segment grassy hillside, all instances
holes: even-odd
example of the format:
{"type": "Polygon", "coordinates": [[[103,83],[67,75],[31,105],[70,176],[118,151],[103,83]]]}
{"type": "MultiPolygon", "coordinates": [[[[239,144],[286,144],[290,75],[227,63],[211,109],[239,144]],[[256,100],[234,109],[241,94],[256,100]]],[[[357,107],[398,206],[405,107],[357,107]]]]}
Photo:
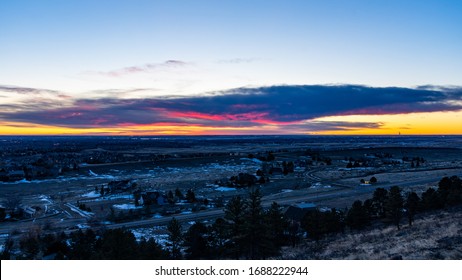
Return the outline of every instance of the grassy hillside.
{"type": "MultiPolygon", "coordinates": [[[[295,248],[289,247],[283,249],[281,259],[359,259],[364,260],[411,259],[415,260],[422,259],[462,259],[462,206],[454,209],[421,214],[410,228],[407,224],[398,231],[395,226],[385,226],[381,224],[359,232],[352,232],[326,237],[318,242],[312,241],[304,241],[295,248]]],[[[403,219],[402,224],[407,222],[403,219]]]]}

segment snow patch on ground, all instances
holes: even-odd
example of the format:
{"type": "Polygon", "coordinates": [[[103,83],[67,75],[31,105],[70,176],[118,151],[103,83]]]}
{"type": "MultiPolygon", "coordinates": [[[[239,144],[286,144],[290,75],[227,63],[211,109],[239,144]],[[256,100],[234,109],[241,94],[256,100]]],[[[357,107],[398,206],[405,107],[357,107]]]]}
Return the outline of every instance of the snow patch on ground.
{"type": "Polygon", "coordinates": [[[259,164],[263,163],[262,162],[261,160],[254,158],[240,158],[240,160],[245,161],[249,161],[259,164]]]}
{"type": "Polygon", "coordinates": [[[114,204],[116,205],[112,205],[114,206],[112,207],[122,210],[139,209],[143,207],[141,206],[136,206],[133,204],[114,204]]]}
{"type": "Polygon", "coordinates": [[[77,224],[77,226],[76,224],[77,228],[82,229],[86,229],[90,228],[90,226],[86,224],[77,224]]]}
{"type": "Polygon", "coordinates": [[[81,195],[82,197],[89,198],[93,198],[100,197],[101,195],[101,194],[95,191],[91,191],[91,192],[81,195]]]}
{"type": "Polygon", "coordinates": [[[293,192],[293,190],[291,189],[282,189],[281,192],[284,193],[293,192]]]}
{"type": "Polygon", "coordinates": [[[95,214],[90,212],[84,211],[73,205],[69,203],[64,204],[71,209],[70,210],[77,213],[81,216],[85,218],[89,218],[95,214]]]}
{"type": "Polygon", "coordinates": [[[324,188],[330,188],[333,186],[327,185],[323,185],[319,182],[313,184],[312,183],[311,188],[315,189],[324,188]]]}
{"type": "Polygon", "coordinates": [[[142,238],[148,240],[152,238],[160,245],[165,249],[168,242],[168,234],[164,233],[165,231],[166,233],[166,227],[156,226],[157,227],[146,228],[142,228],[132,229],[131,231],[135,237],[135,239],[139,242],[140,242],[142,238]]]}
{"type": "Polygon", "coordinates": [[[218,187],[214,190],[224,192],[230,191],[234,191],[237,190],[236,188],[226,187],[218,187]]]}

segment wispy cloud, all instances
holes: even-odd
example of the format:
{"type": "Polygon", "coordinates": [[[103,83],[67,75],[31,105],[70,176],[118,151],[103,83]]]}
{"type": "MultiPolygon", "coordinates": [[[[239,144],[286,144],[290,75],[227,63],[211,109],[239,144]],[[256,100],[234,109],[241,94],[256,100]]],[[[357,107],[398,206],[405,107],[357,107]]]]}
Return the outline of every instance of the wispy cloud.
{"type": "Polygon", "coordinates": [[[10,86],[4,85],[0,85],[0,92],[9,93],[19,94],[28,95],[52,94],[61,94],[57,91],[46,89],[34,88],[24,87],[10,86]]]}
{"type": "MultiPolygon", "coordinates": [[[[332,116],[398,114],[421,112],[452,111],[462,110],[462,104],[458,101],[462,99],[462,88],[453,88],[449,91],[443,90],[412,89],[406,88],[376,88],[352,85],[332,86],[313,85],[315,86],[278,86],[255,88],[241,88],[214,94],[190,97],[177,97],[165,96],[156,98],[124,99],[113,97],[90,99],[75,99],[69,106],[56,107],[45,107],[46,103],[35,106],[24,104],[11,104],[15,110],[0,110],[0,120],[70,127],[106,127],[148,125],[162,125],[224,127],[233,127],[237,128],[258,127],[270,130],[300,131],[351,130],[364,128],[379,129],[385,124],[378,122],[349,122],[317,121],[318,118],[332,116]]],[[[2,104],[7,109],[8,104],[2,104]]]]}
{"type": "Polygon", "coordinates": [[[164,70],[174,68],[184,67],[192,64],[184,61],[178,60],[168,60],[161,63],[149,63],[141,65],[131,66],[121,68],[113,70],[108,71],[104,71],[90,72],[88,73],[96,73],[100,75],[111,77],[117,77],[141,73],[146,73],[151,72],[157,70],[164,70]]]}

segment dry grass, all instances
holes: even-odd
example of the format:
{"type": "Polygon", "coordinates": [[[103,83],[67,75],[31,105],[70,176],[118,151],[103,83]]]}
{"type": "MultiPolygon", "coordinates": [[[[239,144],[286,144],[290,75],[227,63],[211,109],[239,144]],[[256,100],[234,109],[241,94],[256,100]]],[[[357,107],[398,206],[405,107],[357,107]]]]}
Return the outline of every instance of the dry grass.
{"type": "Polygon", "coordinates": [[[393,226],[378,226],[374,228],[360,232],[342,234],[328,237],[318,242],[311,241],[307,241],[295,248],[285,248],[283,252],[282,259],[349,259],[372,260],[401,259],[423,260],[440,259],[454,259],[458,260],[462,259],[462,208],[428,214],[426,214],[417,219],[412,227],[405,226],[399,231],[393,226]]]}

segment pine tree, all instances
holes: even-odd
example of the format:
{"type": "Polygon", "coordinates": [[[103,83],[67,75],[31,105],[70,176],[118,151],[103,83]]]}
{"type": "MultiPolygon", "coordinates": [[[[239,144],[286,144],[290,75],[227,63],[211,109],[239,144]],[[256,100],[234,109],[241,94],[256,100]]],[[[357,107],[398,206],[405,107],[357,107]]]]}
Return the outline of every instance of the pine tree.
{"type": "Polygon", "coordinates": [[[388,192],[386,189],[382,188],[376,188],[373,194],[372,203],[372,204],[374,212],[375,215],[380,218],[384,218],[385,216],[385,202],[387,201],[388,197],[388,192]]]}
{"type": "Polygon", "coordinates": [[[401,192],[400,188],[396,186],[394,186],[390,188],[390,189],[388,198],[385,204],[386,216],[392,223],[396,225],[398,230],[400,229],[400,222],[404,205],[404,201],[401,192]]]}
{"type": "Polygon", "coordinates": [[[246,257],[250,259],[262,259],[278,253],[278,247],[275,246],[270,238],[268,224],[265,222],[263,209],[261,205],[261,200],[262,196],[258,188],[250,192],[249,197],[246,203],[247,205],[245,212],[245,216],[243,236],[244,249],[246,257]]]}
{"type": "Polygon", "coordinates": [[[168,239],[170,243],[169,246],[171,247],[170,254],[171,258],[174,259],[181,259],[181,252],[180,248],[182,240],[183,240],[181,224],[173,217],[171,221],[169,223],[167,227],[168,233],[168,239]]]}
{"type": "Polygon", "coordinates": [[[208,230],[207,226],[200,222],[197,222],[191,226],[186,233],[184,237],[184,243],[186,255],[186,259],[210,259],[210,247],[208,241],[209,230],[208,230]]]}
{"type": "Polygon", "coordinates": [[[358,200],[353,203],[351,208],[349,210],[346,217],[346,222],[348,226],[352,229],[361,229],[368,225],[370,221],[370,218],[368,214],[366,209],[363,206],[362,201],[358,200]]]}
{"type": "Polygon", "coordinates": [[[280,206],[275,202],[273,202],[268,210],[265,214],[266,223],[268,226],[269,236],[271,240],[275,246],[281,246],[285,244],[287,238],[284,234],[285,229],[288,227],[288,222],[283,213],[280,206]]]}
{"type": "Polygon", "coordinates": [[[226,204],[225,211],[225,219],[227,227],[227,234],[229,239],[226,245],[228,253],[235,259],[239,259],[243,253],[244,249],[243,239],[244,223],[245,221],[244,216],[246,209],[246,205],[243,199],[239,196],[235,196],[226,204]]]}
{"type": "Polygon", "coordinates": [[[405,206],[408,218],[409,227],[410,226],[412,226],[412,222],[414,221],[414,217],[419,208],[420,200],[419,196],[414,192],[411,192],[407,194],[405,206]]]}

